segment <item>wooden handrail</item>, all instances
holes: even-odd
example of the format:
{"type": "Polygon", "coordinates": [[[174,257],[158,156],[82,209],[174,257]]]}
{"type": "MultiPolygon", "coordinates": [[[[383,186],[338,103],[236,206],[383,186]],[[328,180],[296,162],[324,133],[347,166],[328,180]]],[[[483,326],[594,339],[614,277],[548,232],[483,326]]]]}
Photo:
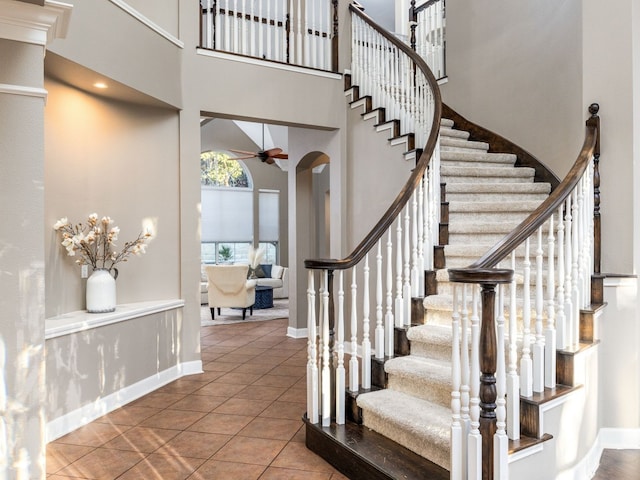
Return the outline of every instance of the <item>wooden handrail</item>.
{"type": "Polygon", "coordinates": [[[372,249],[400,213],[411,197],[425,173],[437,144],[439,133],[439,125],[442,113],[442,103],[440,91],[435,77],[424,60],[409,47],[376,23],[352,3],[349,8],[352,14],[359,16],[383,37],[410,58],[418,69],[423,73],[433,94],[434,104],[434,113],[429,136],[426,144],[413,172],[404,186],[391,205],[373,228],[353,251],[345,259],[307,259],[304,263],[306,268],[313,269],[342,270],[350,268],[359,263],[364,257],[366,253],[372,249]]]}
{"type": "Polygon", "coordinates": [[[583,146],[573,166],[565,178],[543,203],[513,230],[495,245],[480,259],[468,267],[468,269],[489,269],[494,267],[524,241],[540,228],[554,212],[556,212],[573,190],[578,183],[594,156],[599,156],[599,119],[598,115],[599,105],[595,103],[588,108],[591,116],[586,123],[586,131],[583,146]]]}

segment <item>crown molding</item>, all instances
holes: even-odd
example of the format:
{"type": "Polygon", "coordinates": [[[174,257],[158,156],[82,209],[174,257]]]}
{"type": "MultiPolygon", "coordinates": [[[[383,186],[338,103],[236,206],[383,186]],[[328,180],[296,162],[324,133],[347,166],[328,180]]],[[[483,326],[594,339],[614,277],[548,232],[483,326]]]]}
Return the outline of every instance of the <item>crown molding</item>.
{"type": "Polygon", "coordinates": [[[44,6],[12,0],[0,0],[0,39],[4,39],[45,46],[57,38],[65,38],[73,5],[55,0],[45,0],[44,6]]]}

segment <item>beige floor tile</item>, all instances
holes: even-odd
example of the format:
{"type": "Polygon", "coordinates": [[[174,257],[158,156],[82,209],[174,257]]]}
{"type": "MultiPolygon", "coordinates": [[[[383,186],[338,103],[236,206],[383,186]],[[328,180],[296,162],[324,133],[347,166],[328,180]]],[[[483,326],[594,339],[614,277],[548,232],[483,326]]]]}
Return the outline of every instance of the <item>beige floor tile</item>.
{"type": "Polygon", "coordinates": [[[212,457],[216,460],[235,462],[268,466],[278,455],[287,443],[284,441],[236,436],[232,439],[212,457]]]}
{"type": "Polygon", "coordinates": [[[83,456],[94,450],[94,447],[81,445],[69,445],[54,442],[47,445],[46,456],[46,473],[51,474],[58,471],[77,460],[83,456]]]}
{"type": "Polygon", "coordinates": [[[290,441],[302,424],[302,420],[292,420],[272,418],[257,417],[238,433],[239,435],[258,438],[283,440],[290,441]]]}
{"type": "Polygon", "coordinates": [[[271,405],[271,400],[255,400],[239,398],[231,398],[213,410],[215,413],[230,414],[236,414],[252,416],[256,416],[260,414],[271,405]]]}
{"type": "Polygon", "coordinates": [[[160,453],[165,455],[182,456],[196,458],[208,459],[230,440],[233,436],[227,435],[210,433],[185,431],[180,433],[157,450],[155,453],[160,453]]]}
{"type": "Polygon", "coordinates": [[[304,444],[297,442],[289,442],[286,446],[274,461],[271,466],[299,470],[304,470],[324,472],[334,473],[333,467],[324,460],[306,448],[304,444]]]}
{"type": "Polygon", "coordinates": [[[108,442],[103,447],[120,450],[135,451],[145,453],[150,453],[156,450],[178,434],[180,430],[172,430],[155,428],[139,427],[134,427],[108,442]]]}
{"type": "Polygon", "coordinates": [[[56,443],[60,443],[96,447],[100,446],[121,434],[130,428],[129,426],[124,426],[93,422],[74,431],[56,440],[56,443]]]}
{"type": "Polygon", "coordinates": [[[56,474],[98,480],[112,480],[117,478],[144,458],[144,454],[137,452],[132,452],[102,448],[98,448],[61,470],[56,474]]]}
{"type": "Polygon", "coordinates": [[[125,425],[134,426],[162,410],[161,408],[147,407],[143,406],[127,405],[97,419],[96,422],[103,423],[110,423],[116,425],[125,425]]]}
{"type": "Polygon", "coordinates": [[[259,479],[261,480],[331,480],[331,473],[325,472],[318,472],[288,469],[273,467],[268,467],[259,479]]]}
{"type": "Polygon", "coordinates": [[[140,423],[141,426],[164,429],[184,430],[195,423],[206,415],[206,413],[202,412],[184,410],[170,409],[166,409],[140,423]]]}
{"type": "Polygon", "coordinates": [[[228,462],[213,460],[209,460],[200,467],[188,480],[257,480],[264,471],[266,467],[257,465],[251,465],[233,462],[228,462]]]}
{"type": "Polygon", "coordinates": [[[209,395],[190,395],[173,404],[170,408],[177,410],[187,410],[208,413],[212,411],[220,405],[224,403],[228,400],[228,397],[220,397],[209,395]]]}
{"type": "Polygon", "coordinates": [[[189,428],[189,431],[235,435],[256,417],[251,416],[211,413],[208,414],[189,428]]]}
{"type": "Polygon", "coordinates": [[[283,387],[255,386],[251,385],[246,387],[241,391],[234,396],[237,398],[241,398],[263,400],[275,400],[283,394],[287,389],[283,387]]]}
{"type": "Polygon", "coordinates": [[[300,420],[306,411],[306,403],[302,404],[298,402],[290,402],[277,400],[273,402],[263,411],[259,415],[264,417],[275,418],[279,418],[293,420],[300,420]]]}
{"type": "Polygon", "coordinates": [[[151,454],[146,458],[118,478],[118,480],[183,480],[187,478],[200,467],[205,460],[186,457],[178,457],[159,454],[151,454]]]}

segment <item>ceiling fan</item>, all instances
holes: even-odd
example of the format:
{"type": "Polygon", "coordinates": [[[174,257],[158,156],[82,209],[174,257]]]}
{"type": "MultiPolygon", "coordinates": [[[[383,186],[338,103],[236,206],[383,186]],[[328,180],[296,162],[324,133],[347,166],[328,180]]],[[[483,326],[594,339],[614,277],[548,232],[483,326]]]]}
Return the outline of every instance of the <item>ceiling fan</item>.
{"type": "Polygon", "coordinates": [[[263,163],[274,164],[276,159],[288,159],[288,154],[284,153],[281,148],[273,148],[265,150],[264,147],[264,141],[265,125],[262,123],[262,149],[257,152],[251,152],[240,150],[228,149],[232,152],[242,155],[242,156],[231,158],[234,160],[240,160],[254,158],[260,159],[263,163]]]}

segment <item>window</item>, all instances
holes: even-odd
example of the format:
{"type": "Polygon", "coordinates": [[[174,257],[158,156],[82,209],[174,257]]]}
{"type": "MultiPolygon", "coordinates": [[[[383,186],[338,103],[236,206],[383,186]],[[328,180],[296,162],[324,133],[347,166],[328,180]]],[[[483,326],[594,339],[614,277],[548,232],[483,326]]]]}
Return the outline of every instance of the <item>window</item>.
{"type": "Polygon", "coordinates": [[[205,186],[230,187],[250,187],[249,178],[241,163],[236,160],[230,158],[226,153],[220,152],[209,151],[201,153],[201,184],[205,186]]]}

